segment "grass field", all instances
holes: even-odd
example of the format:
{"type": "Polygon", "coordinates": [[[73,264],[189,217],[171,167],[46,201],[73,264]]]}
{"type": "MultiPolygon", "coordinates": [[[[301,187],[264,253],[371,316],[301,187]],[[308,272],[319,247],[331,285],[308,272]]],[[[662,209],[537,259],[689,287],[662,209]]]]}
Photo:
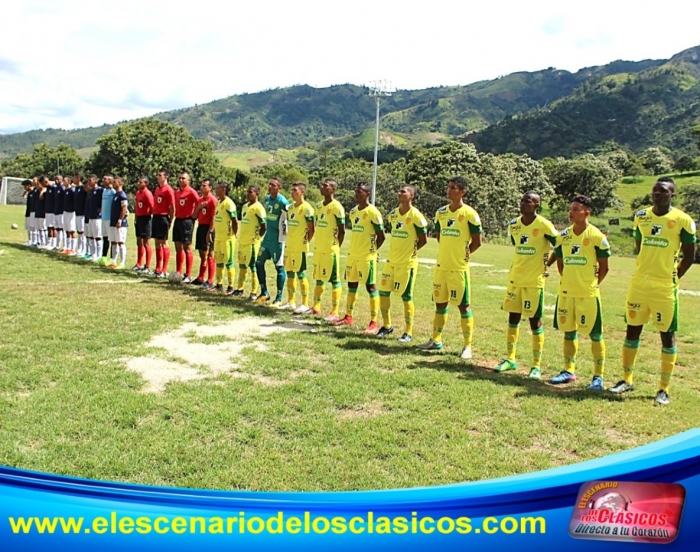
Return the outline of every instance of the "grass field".
{"type": "MultiPolygon", "coordinates": [[[[672,403],[667,407],[653,406],[659,371],[660,339],[648,329],[644,335],[636,377],[637,391],[622,397],[587,392],[592,370],[588,339],[581,338],[578,383],[563,388],[527,379],[530,356],[530,330],[521,330],[518,371],[496,376],[491,369],[503,357],[505,316],[499,309],[512,252],[509,247],[486,244],[474,255],[472,303],[475,315],[474,360],[470,363],[456,359],[462,345],[456,308],[450,312],[443,353],[425,354],[396,342],[403,324],[400,301],[394,301],[395,336],[384,341],[362,335],[368,313],[366,293],[359,294],[357,327],[342,330],[248,303],[97,266],[60,255],[24,248],[23,207],[0,207],[0,315],[3,321],[0,339],[0,464],[88,478],[185,487],[264,490],[343,490],[434,485],[498,477],[554,467],[633,448],[697,426],[700,394],[700,268],[694,266],[683,281],[678,364],[670,392],[672,403]]],[[[614,257],[602,291],[608,358],[606,388],[620,379],[619,357],[624,333],[623,304],[635,259],[614,257]]],[[[421,262],[415,295],[417,302],[416,343],[428,338],[433,314],[430,287],[433,264],[421,262]]],[[[562,336],[551,328],[557,275],[548,281],[544,371],[547,378],[560,370],[562,336]]],[[[428,261],[435,258],[436,244],[432,239],[420,255],[428,261]]],[[[134,264],[135,245],[130,235],[130,266],[134,264]]]]}

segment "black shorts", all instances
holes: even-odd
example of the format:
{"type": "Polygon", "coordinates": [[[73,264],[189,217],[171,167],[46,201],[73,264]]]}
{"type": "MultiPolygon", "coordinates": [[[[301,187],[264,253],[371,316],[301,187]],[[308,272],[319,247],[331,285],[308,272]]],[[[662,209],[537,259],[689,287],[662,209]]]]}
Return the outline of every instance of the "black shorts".
{"type": "Polygon", "coordinates": [[[173,227],[173,241],[177,243],[181,243],[185,245],[188,245],[192,243],[192,239],[194,226],[194,221],[190,218],[176,218],[173,227]]]}
{"type": "Polygon", "coordinates": [[[168,237],[170,225],[170,220],[168,215],[153,215],[152,226],[152,234],[155,239],[160,240],[168,240],[168,237]]]}
{"type": "Polygon", "coordinates": [[[146,216],[136,216],[135,221],[135,233],[137,239],[150,239],[152,234],[152,218],[151,214],[146,216]]]}
{"type": "Polygon", "coordinates": [[[211,227],[210,225],[199,224],[197,229],[195,241],[195,249],[199,251],[207,251],[211,247],[208,243],[208,233],[211,227]]]}

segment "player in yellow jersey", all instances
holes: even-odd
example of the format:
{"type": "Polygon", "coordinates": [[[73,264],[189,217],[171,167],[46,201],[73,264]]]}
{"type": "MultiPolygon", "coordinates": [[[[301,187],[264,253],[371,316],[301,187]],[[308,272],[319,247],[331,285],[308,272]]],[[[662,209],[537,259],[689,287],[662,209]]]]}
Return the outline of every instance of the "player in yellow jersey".
{"type": "Polygon", "coordinates": [[[260,248],[261,241],[266,231],[266,221],[267,213],[265,208],[259,200],[260,187],[256,185],[252,185],[247,188],[246,202],[242,207],[240,222],[240,234],[238,238],[238,247],[237,258],[239,269],[237,288],[234,292],[233,296],[243,296],[245,283],[249,270],[251,274],[251,293],[248,299],[255,300],[258,296],[259,288],[255,264],[260,248]]]}
{"type": "Polygon", "coordinates": [[[407,343],[412,341],[412,332],[415,309],[413,294],[418,264],[417,251],[427,243],[427,220],[412,204],[416,192],[413,186],[405,185],[400,188],[398,195],[399,207],[391,211],[387,218],[387,224],[391,230],[391,238],[388,258],[380,275],[379,293],[380,297],[380,308],[384,324],[377,334],[378,337],[384,337],[393,333],[390,310],[392,292],[398,294],[403,299],[406,329],[398,342],[407,343]]]}
{"type": "Polygon", "coordinates": [[[305,200],[306,184],[297,181],[291,187],[292,203],[287,209],[287,219],[288,231],[284,261],[284,265],[287,277],[287,284],[288,300],[283,304],[278,308],[294,310],[294,314],[302,314],[308,311],[309,284],[306,274],[309,244],[314,235],[314,208],[305,200]],[[296,283],[298,279],[301,297],[301,305],[296,307],[296,283]]]}
{"type": "Polygon", "coordinates": [[[637,256],[636,269],[629,288],[626,301],[627,330],[622,352],[622,361],[624,378],[609,390],[617,394],[634,390],[633,375],[643,327],[650,319],[660,334],[662,346],[661,359],[661,372],[656,399],[657,404],[665,405],[670,402],[668,391],[677,358],[675,335],[678,323],[678,282],[691,266],[695,257],[696,225],[689,215],[671,206],[675,191],[674,181],[668,177],[661,177],[652,188],[652,208],[638,211],[633,222],[637,256]],[[682,252],[682,259],[678,262],[679,252],[682,252]]]}
{"type": "Polygon", "coordinates": [[[228,195],[230,187],[229,183],[221,181],[216,188],[216,194],[219,201],[216,207],[213,227],[210,231],[210,242],[213,238],[213,248],[216,265],[216,282],[215,291],[223,291],[223,272],[226,267],[228,286],[225,295],[233,295],[234,267],[234,255],[236,235],[238,228],[237,213],[235,204],[228,195]]]}
{"type": "Polygon", "coordinates": [[[539,194],[534,191],[529,191],[522,196],[520,203],[521,216],[511,221],[508,226],[508,233],[515,248],[515,254],[508,278],[508,284],[502,308],[505,312],[509,313],[506,341],[507,357],[494,369],[498,373],[517,369],[516,352],[521,318],[524,314],[529,320],[532,336],[533,359],[529,377],[533,379],[541,379],[541,358],[544,345],[544,329],[542,323],[544,299],[545,272],[550,252],[550,245],[556,245],[558,233],[551,222],[537,213],[541,202],[539,194]]]}
{"type": "Polygon", "coordinates": [[[375,281],[377,257],[377,252],[385,240],[382,215],[374,206],[369,204],[370,192],[370,185],[363,182],[358,184],[355,190],[355,200],[357,204],[349,213],[352,234],[346,267],[346,279],[348,283],[347,309],[344,317],[333,324],[337,326],[352,325],[354,321],[354,311],[359,283],[363,282],[369,294],[370,300],[370,323],[364,333],[375,336],[379,329],[377,323],[379,312],[379,299],[375,281]]]}
{"type": "Polygon", "coordinates": [[[482,245],[482,230],[480,218],[477,212],[462,201],[467,190],[467,182],[462,176],[455,176],[448,181],[447,196],[451,203],[439,209],[435,216],[435,235],[439,242],[437,262],[433,280],[433,299],[436,307],[431,340],[417,347],[424,350],[439,350],[443,348],[442,335],[447,320],[449,303],[457,304],[461,317],[461,325],[463,336],[463,347],[459,358],[467,360],[472,358],[473,315],[470,306],[470,275],[469,266],[470,256],[482,245]]]}
{"type": "Polygon", "coordinates": [[[578,195],[572,201],[569,213],[569,219],[572,225],[562,231],[558,238],[555,252],[559,272],[561,276],[554,323],[555,327],[565,332],[563,341],[564,369],[556,376],[550,379],[550,383],[557,384],[569,383],[576,380],[576,357],[578,350],[578,329],[588,331],[591,341],[591,350],[595,365],[593,377],[588,389],[595,391],[603,391],[603,377],[606,352],[603,337],[603,326],[599,286],[608,273],[608,259],[610,255],[610,248],[606,236],[588,221],[593,205],[589,197],[578,195]]]}
{"type": "Polygon", "coordinates": [[[341,294],[341,284],[339,276],[339,251],[345,236],[345,211],[341,203],[333,198],[338,185],[333,179],[325,179],[320,188],[323,200],[316,205],[315,212],[314,269],[314,278],[316,282],[314,293],[314,304],[305,314],[320,316],[321,312],[321,302],[326,281],[332,285],[332,305],[331,312],[324,320],[328,322],[336,322],[339,318],[339,310],[341,294]]]}

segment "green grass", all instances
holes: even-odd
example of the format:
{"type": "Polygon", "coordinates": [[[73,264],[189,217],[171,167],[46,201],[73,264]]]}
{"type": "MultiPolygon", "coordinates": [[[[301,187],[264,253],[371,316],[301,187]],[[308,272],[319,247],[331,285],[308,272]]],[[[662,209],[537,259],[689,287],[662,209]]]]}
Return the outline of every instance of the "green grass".
{"type": "MultiPolygon", "coordinates": [[[[13,221],[22,226],[23,208],[0,206],[0,315],[4,323],[0,339],[0,464],[83,477],[148,484],[208,488],[268,490],[343,490],[433,485],[485,479],[545,469],[621,451],[667,437],[696,425],[700,380],[696,368],[700,355],[700,298],[682,295],[679,362],[671,387],[672,404],[665,408],[653,406],[659,371],[660,339],[649,330],[645,333],[636,376],[637,391],[622,397],[590,394],[586,389],[593,369],[587,339],[581,338],[578,383],[562,389],[526,378],[531,349],[528,329],[521,330],[518,371],[496,376],[491,369],[503,356],[506,318],[500,309],[505,279],[513,251],[510,247],[487,244],[475,254],[472,272],[475,335],[473,363],[456,359],[461,346],[458,317],[452,308],[445,335],[445,352],[427,355],[395,342],[403,327],[400,301],[394,301],[395,336],[383,341],[361,334],[368,321],[367,294],[359,294],[357,327],[340,331],[321,324],[306,326],[296,323],[296,317],[237,300],[138,277],[128,271],[117,272],[51,253],[23,248],[24,231],[9,229],[13,221]],[[187,363],[200,379],[168,383],[162,393],[142,393],[146,380],[126,368],[130,358],[147,356],[153,362],[183,362],[181,354],[164,344],[168,332],[180,332],[175,343],[189,343],[204,351],[187,363]],[[213,352],[234,343],[246,318],[263,316],[270,318],[232,357],[236,367],[222,372],[213,352]],[[227,328],[227,334],[201,330],[202,326],[227,328]]],[[[619,358],[624,332],[623,305],[635,260],[613,256],[602,293],[608,354],[607,385],[614,384],[620,377],[619,358]]],[[[433,265],[421,263],[417,281],[416,343],[428,338],[432,321],[431,280],[433,265]]],[[[558,278],[555,274],[548,281],[544,370],[547,377],[560,371],[562,336],[550,327],[558,278]]],[[[685,289],[700,291],[700,270],[695,266],[682,281],[685,289]]],[[[420,256],[434,259],[437,245],[432,239],[420,256]]],[[[129,236],[130,266],[134,263],[135,246],[129,236]]]]}

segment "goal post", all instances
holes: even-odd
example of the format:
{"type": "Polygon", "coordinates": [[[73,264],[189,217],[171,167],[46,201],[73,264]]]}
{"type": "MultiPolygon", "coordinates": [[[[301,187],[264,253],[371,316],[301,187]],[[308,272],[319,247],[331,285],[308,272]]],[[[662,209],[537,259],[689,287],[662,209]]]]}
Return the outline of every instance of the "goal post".
{"type": "Polygon", "coordinates": [[[2,180],[0,184],[0,205],[20,205],[25,203],[24,194],[25,191],[22,183],[26,178],[12,177],[2,177],[2,180]]]}

